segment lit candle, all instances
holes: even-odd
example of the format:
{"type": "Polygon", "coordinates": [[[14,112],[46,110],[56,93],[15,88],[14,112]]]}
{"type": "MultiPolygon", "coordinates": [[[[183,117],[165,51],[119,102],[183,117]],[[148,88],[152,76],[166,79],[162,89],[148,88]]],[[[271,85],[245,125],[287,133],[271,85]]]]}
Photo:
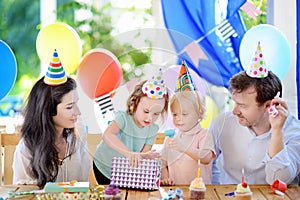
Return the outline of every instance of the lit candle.
{"type": "Polygon", "coordinates": [[[244,168],[242,168],[242,183],[244,183],[244,168]]]}
{"type": "Polygon", "coordinates": [[[201,172],[200,167],[200,160],[198,160],[198,177],[199,179],[201,174],[199,173],[201,172]]]}

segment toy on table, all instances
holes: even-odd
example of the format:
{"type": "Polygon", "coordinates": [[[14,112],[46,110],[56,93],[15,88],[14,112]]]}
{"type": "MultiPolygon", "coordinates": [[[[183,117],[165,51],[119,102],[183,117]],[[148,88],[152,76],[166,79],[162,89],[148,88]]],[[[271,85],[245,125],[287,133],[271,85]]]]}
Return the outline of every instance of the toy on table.
{"type": "Polygon", "coordinates": [[[271,186],[271,188],[275,194],[282,196],[284,196],[285,192],[287,188],[287,184],[284,182],[278,179],[277,178],[271,186]]]}
{"type": "Polygon", "coordinates": [[[12,190],[8,192],[8,195],[9,199],[17,198],[21,198],[21,196],[35,194],[42,194],[46,192],[43,190],[37,190],[25,191],[21,191],[19,192],[15,190],[12,190]]]}
{"type": "Polygon", "coordinates": [[[106,200],[121,200],[122,198],[122,193],[116,185],[110,184],[106,189],[105,187],[104,198],[106,200]]]}
{"type": "MultiPolygon", "coordinates": [[[[273,117],[276,117],[279,113],[276,107],[278,105],[274,104],[272,105],[268,108],[268,110],[269,114],[273,117]]],[[[274,98],[278,98],[280,96],[280,92],[278,92],[274,98]]]]}
{"type": "Polygon", "coordinates": [[[175,130],[173,129],[169,129],[164,131],[165,136],[167,136],[171,138],[173,138],[175,134],[175,130]]]}

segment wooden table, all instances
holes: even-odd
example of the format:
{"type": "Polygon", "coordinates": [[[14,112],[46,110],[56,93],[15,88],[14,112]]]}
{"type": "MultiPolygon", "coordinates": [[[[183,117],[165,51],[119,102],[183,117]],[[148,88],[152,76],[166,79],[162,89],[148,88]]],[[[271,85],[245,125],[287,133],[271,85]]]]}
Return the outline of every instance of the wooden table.
{"type": "MultiPolygon", "coordinates": [[[[280,199],[293,200],[300,199],[300,187],[296,185],[289,186],[283,198],[273,193],[269,185],[250,185],[250,188],[253,193],[253,200],[260,199],[258,200],[272,199],[270,200],[280,199]]],[[[230,193],[234,191],[237,185],[206,185],[206,200],[229,200],[235,198],[232,196],[225,196],[225,194],[230,193]]],[[[144,199],[142,200],[153,199],[158,199],[161,197],[159,191],[145,192],[140,191],[136,190],[127,190],[127,200],[139,200],[144,199]]],[[[162,187],[166,190],[170,189],[174,190],[178,187],[178,188],[182,189],[184,195],[184,199],[189,199],[189,186],[175,186],[173,187],[162,187]]]]}
{"type": "MultiPolygon", "coordinates": [[[[266,199],[275,200],[283,199],[288,200],[293,200],[300,199],[300,187],[296,185],[289,185],[284,197],[279,196],[274,194],[269,185],[250,185],[253,195],[252,199],[255,200],[268,200],[266,199]]],[[[207,185],[206,196],[205,200],[232,200],[235,198],[232,196],[225,196],[225,194],[232,192],[235,190],[236,185],[207,185]]],[[[150,199],[153,200],[161,198],[160,192],[158,190],[154,191],[127,190],[126,190],[122,188],[123,196],[123,200],[146,200],[150,199]]],[[[37,186],[30,186],[4,186],[0,187],[0,196],[7,195],[8,191],[18,188],[17,191],[28,191],[37,189],[37,186]]],[[[175,190],[177,187],[182,189],[185,200],[189,199],[189,186],[176,186],[172,187],[164,186],[162,187],[167,191],[171,189],[175,190]]],[[[20,199],[35,199],[34,195],[25,195],[20,199]]]]}

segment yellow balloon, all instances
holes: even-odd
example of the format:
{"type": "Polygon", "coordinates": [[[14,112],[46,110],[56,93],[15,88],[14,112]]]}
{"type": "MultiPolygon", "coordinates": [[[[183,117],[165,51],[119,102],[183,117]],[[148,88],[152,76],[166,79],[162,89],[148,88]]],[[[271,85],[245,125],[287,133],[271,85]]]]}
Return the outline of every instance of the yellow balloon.
{"type": "Polygon", "coordinates": [[[58,22],[48,25],[40,30],[37,37],[36,42],[36,46],[37,52],[39,57],[42,62],[48,64],[51,60],[54,49],[56,49],[58,53],[59,57],[66,72],[70,74],[76,70],[82,55],[82,47],[80,38],[76,31],[70,26],[64,23],[58,22]]]}
{"type": "Polygon", "coordinates": [[[207,128],[208,128],[211,121],[211,120],[217,116],[219,112],[219,110],[216,104],[212,98],[206,95],[205,100],[205,104],[206,110],[205,117],[200,123],[202,127],[206,129],[207,128]]]}

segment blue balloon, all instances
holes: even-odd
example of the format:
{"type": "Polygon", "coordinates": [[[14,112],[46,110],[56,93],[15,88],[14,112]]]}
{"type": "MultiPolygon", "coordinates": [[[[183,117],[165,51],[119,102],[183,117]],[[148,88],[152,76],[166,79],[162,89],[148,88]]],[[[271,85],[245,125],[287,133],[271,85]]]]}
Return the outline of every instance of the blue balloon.
{"type": "Polygon", "coordinates": [[[13,86],[15,82],[17,74],[17,66],[15,57],[11,49],[4,41],[0,40],[0,101],[9,93],[13,86]]]}
{"type": "Polygon", "coordinates": [[[291,62],[291,49],[288,41],[283,33],[279,29],[272,25],[266,24],[262,24],[254,27],[247,31],[244,35],[241,42],[239,51],[240,55],[240,60],[242,65],[245,70],[248,68],[250,62],[253,57],[257,47],[259,41],[261,46],[262,53],[264,57],[266,64],[272,72],[273,72],[282,80],[285,76],[290,68],[291,62]]]}

